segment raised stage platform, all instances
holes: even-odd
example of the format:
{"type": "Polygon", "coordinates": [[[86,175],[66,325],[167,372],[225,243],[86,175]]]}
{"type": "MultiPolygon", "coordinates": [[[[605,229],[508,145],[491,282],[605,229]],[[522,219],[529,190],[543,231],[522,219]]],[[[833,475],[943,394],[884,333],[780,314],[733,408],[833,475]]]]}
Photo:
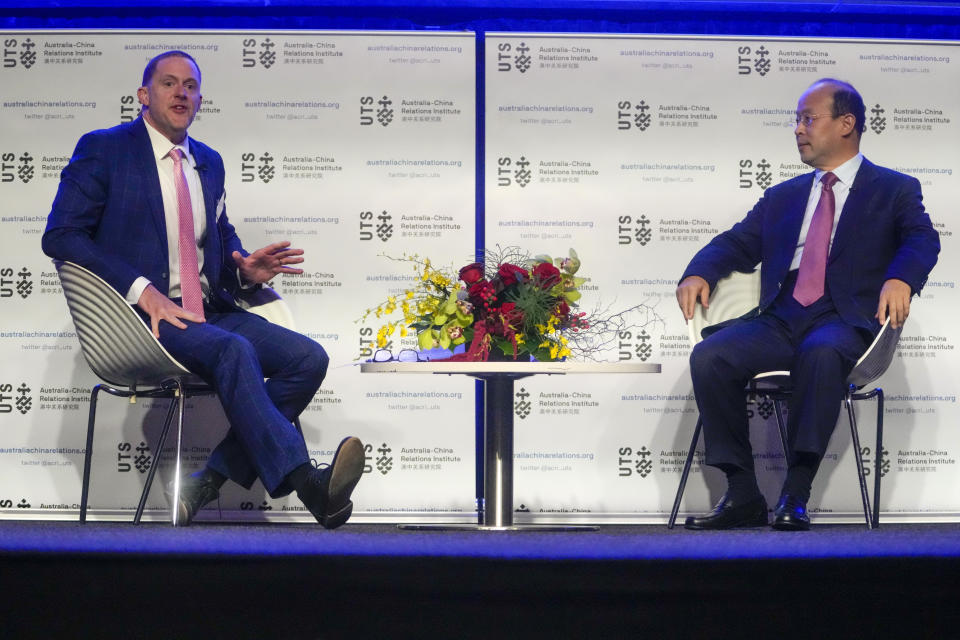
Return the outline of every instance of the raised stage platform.
{"type": "Polygon", "coordinates": [[[690,532],[657,526],[610,526],[591,533],[400,531],[391,525],[348,525],[332,533],[310,525],[195,525],[177,530],[165,524],[0,522],[0,617],[6,638],[308,638],[739,637],[867,637],[938,638],[959,637],[960,525],[886,525],[875,531],[853,525],[822,525],[805,534],[746,529],[732,532],[690,532]]]}

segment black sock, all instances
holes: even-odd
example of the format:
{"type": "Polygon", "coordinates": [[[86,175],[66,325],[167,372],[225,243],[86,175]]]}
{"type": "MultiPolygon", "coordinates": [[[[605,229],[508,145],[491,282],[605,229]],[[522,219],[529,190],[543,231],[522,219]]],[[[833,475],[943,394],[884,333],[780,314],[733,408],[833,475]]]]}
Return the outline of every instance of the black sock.
{"type": "Polygon", "coordinates": [[[794,461],[789,468],[783,488],[783,493],[797,496],[805,502],[809,500],[813,480],[818,470],[821,460],[818,454],[811,452],[796,452],[794,461]]]}
{"type": "Polygon", "coordinates": [[[752,469],[746,469],[733,465],[724,464],[718,467],[726,474],[728,485],[728,490],[727,495],[729,500],[736,504],[750,501],[761,495],[757,482],[755,474],[752,469]]]}
{"type": "Polygon", "coordinates": [[[295,490],[299,491],[304,484],[309,473],[313,470],[313,466],[309,463],[304,463],[296,468],[287,475],[286,478],[291,487],[295,490]]]}
{"type": "Polygon", "coordinates": [[[198,478],[211,484],[219,490],[228,478],[218,472],[208,467],[192,474],[192,477],[198,478]]]}

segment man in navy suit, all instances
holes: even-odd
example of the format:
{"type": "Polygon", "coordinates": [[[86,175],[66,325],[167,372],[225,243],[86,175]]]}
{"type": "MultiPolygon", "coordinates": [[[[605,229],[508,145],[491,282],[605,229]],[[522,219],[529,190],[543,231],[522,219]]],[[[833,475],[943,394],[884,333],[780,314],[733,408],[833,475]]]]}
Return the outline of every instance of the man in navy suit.
{"type": "Polygon", "coordinates": [[[294,491],[323,527],[334,528],[346,522],[352,512],[351,494],[363,471],[364,447],[356,437],[344,438],[329,465],[319,469],[311,465],[304,439],[291,422],[307,407],[325,376],[329,359],[320,344],[241,309],[233,302],[242,289],[254,289],[281,273],[301,273],[302,251],[282,241],[248,254],[225,213],[224,164],[219,154],[186,134],[201,104],[201,76],[196,60],[182,51],[168,51],[148,62],[138,94],[142,115],[133,122],[83,135],[63,173],[43,238],[43,252],[56,259],[72,261],[98,274],[135,306],[164,347],[178,360],[216,389],[231,427],[226,437],[214,450],[205,469],[183,480],[178,519],[186,525],[203,505],[215,500],[227,478],[247,488],[259,477],[272,498],[294,491]]]}
{"type": "Polygon", "coordinates": [[[694,347],[690,360],[693,386],[704,429],[706,464],[720,468],[727,476],[728,490],[711,513],[686,519],[687,529],[721,529],[767,525],[767,505],[758,488],[748,434],[745,385],[758,372],[790,369],[794,385],[787,426],[790,451],[787,474],[774,515],[774,529],[803,530],[810,528],[806,507],[814,478],[838,417],[848,374],[887,318],[895,329],[907,319],[912,295],[919,293],[937,259],[940,239],[923,207],[920,184],[916,179],[870,163],[858,150],[866,119],[863,100],[851,84],[824,78],[809,86],[797,106],[795,136],[801,159],[816,170],[771,187],[742,221],[718,236],[696,254],[685,271],[675,294],[685,318],[692,318],[696,303],[708,306],[710,293],[717,281],[734,271],[761,269],[761,296],[757,315],[717,331],[694,347]]]}

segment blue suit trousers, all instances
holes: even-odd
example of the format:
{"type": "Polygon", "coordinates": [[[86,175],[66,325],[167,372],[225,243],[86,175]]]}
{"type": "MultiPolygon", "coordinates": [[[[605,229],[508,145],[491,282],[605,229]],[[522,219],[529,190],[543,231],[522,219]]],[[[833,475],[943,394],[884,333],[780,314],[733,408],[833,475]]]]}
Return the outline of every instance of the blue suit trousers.
{"type": "Polygon", "coordinates": [[[222,312],[205,305],[206,323],[185,322],[187,329],[179,329],[166,322],[160,322],[160,343],[179,361],[216,390],[230,425],[228,434],[212,453],[207,466],[248,489],[258,476],[272,497],[287,495],[292,489],[285,480],[288,473],[310,460],[303,437],[291,422],[305,409],[319,388],[326,374],[329,359],[322,347],[307,337],[271,323],[252,313],[238,311],[222,312]]]}
{"type": "Polygon", "coordinates": [[[823,457],[838,418],[846,388],[846,378],[873,338],[868,331],[849,325],[840,318],[828,292],[819,300],[805,308],[792,298],[795,270],[790,275],[772,305],[758,316],[736,323],[717,332],[697,344],[691,353],[690,364],[694,391],[704,430],[705,462],[712,466],[732,465],[749,471],[754,468],[749,435],[745,385],[758,373],[789,369],[794,390],[788,406],[787,431],[791,457],[794,452],[811,452],[823,457]]]}

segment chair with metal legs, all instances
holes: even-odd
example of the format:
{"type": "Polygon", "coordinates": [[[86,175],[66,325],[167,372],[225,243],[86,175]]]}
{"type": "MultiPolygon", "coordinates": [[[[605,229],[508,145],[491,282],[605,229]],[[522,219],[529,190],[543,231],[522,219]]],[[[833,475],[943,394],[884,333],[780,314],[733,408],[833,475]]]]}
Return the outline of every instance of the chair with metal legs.
{"type": "MultiPolygon", "coordinates": [[[[177,437],[173,496],[171,501],[172,523],[177,526],[181,470],[181,457],[184,411],[187,398],[215,394],[214,390],[170,355],[153,335],[149,327],[120,294],[101,278],[85,268],[70,262],[54,261],[77,333],[83,355],[93,371],[103,382],[93,387],[90,400],[79,518],[80,522],[86,522],[97,398],[101,391],[136,402],[137,398],[167,398],[171,400],[134,518],[134,523],[139,525],[174,415],[177,414],[177,437]]],[[[291,329],[292,318],[281,298],[270,288],[259,288],[243,306],[291,329]]]]}
{"type": "MultiPolygon", "coordinates": [[[[844,400],[849,423],[866,525],[871,529],[878,527],[881,482],[883,417],[883,390],[878,387],[863,392],[865,387],[883,375],[893,360],[902,328],[892,329],[888,319],[872,343],[858,361],[847,378],[847,389],[844,400]],[[876,443],[874,465],[874,492],[871,506],[853,401],[877,398],[876,443]]],[[[759,299],[759,273],[734,273],[718,282],[711,296],[710,306],[707,310],[698,304],[694,317],[688,324],[692,344],[699,342],[703,329],[740,317],[755,308],[759,299]]],[[[789,399],[792,391],[789,371],[774,371],[758,374],[748,384],[748,398],[762,397],[772,401],[785,460],[789,460],[787,435],[782,403],[789,399]]],[[[702,428],[702,419],[698,417],[668,523],[668,529],[674,527],[702,428]]]]}

